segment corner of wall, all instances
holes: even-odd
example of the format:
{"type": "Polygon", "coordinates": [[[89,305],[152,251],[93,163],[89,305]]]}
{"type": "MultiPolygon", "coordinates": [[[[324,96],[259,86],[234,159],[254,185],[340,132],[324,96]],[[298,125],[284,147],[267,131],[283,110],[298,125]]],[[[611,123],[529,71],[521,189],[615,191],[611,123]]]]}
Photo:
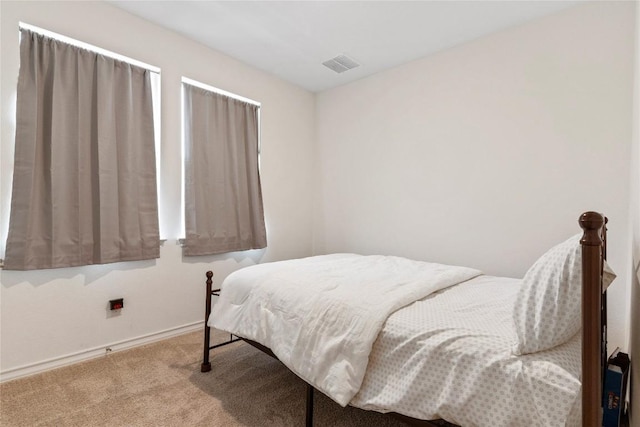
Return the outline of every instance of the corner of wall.
{"type": "Polygon", "coordinates": [[[638,119],[640,112],[640,6],[636,1],[635,6],[635,58],[633,108],[632,121],[632,145],[631,174],[630,215],[632,235],[631,249],[632,264],[630,298],[630,320],[629,345],[632,361],[629,397],[630,427],[640,427],[640,119],[638,119]]]}

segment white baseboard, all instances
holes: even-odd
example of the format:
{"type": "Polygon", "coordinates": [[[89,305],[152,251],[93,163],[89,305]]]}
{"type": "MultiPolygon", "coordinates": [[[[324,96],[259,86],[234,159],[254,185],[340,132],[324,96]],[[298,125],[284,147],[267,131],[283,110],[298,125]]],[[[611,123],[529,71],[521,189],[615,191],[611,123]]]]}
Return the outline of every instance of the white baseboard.
{"type": "Polygon", "coordinates": [[[95,358],[104,356],[110,353],[116,352],[147,344],[202,329],[204,325],[203,321],[196,322],[129,339],[57,357],[13,368],[0,372],[0,382],[3,382],[28,376],[95,358]]]}

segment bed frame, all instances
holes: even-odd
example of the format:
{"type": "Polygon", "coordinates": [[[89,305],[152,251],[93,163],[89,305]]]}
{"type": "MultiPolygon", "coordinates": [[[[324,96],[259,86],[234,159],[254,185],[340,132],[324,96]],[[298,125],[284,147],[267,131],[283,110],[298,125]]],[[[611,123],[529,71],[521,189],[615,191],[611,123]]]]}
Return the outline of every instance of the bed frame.
{"type": "MultiPolygon", "coordinates": [[[[583,286],[582,299],[582,427],[600,427],[602,423],[602,404],[603,382],[607,358],[606,289],[603,289],[602,280],[603,262],[606,258],[606,229],[607,219],[601,214],[594,212],[585,212],[579,218],[579,223],[584,233],[580,242],[582,247],[583,286]]],[[[270,349],[253,341],[231,335],[228,341],[216,345],[210,346],[210,327],[206,326],[211,310],[211,296],[219,296],[220,289],[213,289],[212,282],[213,273],[209,270],[206,274],[206,291],[203,362],[201,366],[201,372],[207,372],[211,370],[209,355],[211,349],[242,340],[277,359],[270,349]]],[[[307,383],[305,420],[307,427],[311,427],[313,423],[313,404],[314,388],[307,383]]],[[[392,414],[412,425],[435,426],[453,426],[441,420],[429,421],[419,420],[396,414],[392,414]]]]}

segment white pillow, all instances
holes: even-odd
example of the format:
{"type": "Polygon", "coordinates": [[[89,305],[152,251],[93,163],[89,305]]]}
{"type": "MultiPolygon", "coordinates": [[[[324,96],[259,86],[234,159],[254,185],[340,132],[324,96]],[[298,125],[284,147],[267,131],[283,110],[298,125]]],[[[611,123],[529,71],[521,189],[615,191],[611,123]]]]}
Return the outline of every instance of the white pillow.
{"type": "MultiPolygon", "coordinates": [[[[518,355],[532,353],[549,349],[566,342],[576,334],[581,328],[582,260],[582,252],[580,243],[581,233],[552,248],[536,261],[526,273],[513,310],[513,316],[517,337],[517,341],[513,348],[513,353],[518,355]]],[[[604,282],[605,288],[616,277],[605,262],[604,282]]]]}
{"type": "Polygon", "coordinates": [[[606,261],[604,261],[603,268],[603,290],[607,290],[609,286],[617,276],[613,270],[610,267],[606,261]]]}

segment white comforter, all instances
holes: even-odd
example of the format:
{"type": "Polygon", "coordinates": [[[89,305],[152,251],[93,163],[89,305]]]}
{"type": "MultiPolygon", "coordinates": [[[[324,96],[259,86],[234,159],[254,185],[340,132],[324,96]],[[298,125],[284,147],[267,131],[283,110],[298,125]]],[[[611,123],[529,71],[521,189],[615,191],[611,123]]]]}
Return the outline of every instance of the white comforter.
{"type": "Polygon", "coordinates": [[[404,258],[383,256],[365,256],[350,254],[335,254],[295,260],[257,265],[234,272],[223,283],[220,297],[214,306],[208,325],[256,341],[270,348],[284,364],[302,378],[345,407],[361,387],[373,344],[388,316],[395,311],[434,292],[465,281],[482,274],[479,270],[409,260],[404,258]]]}

